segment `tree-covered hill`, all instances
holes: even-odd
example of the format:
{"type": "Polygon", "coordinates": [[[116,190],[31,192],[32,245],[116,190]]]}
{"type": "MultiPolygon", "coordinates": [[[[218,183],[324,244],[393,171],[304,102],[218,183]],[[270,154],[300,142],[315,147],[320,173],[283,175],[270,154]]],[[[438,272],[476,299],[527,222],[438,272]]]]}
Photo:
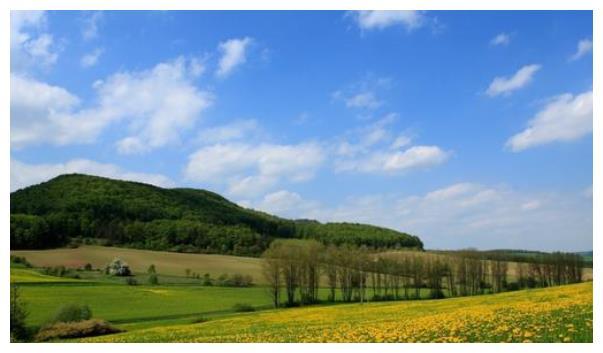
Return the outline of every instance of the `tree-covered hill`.
{"type": "Polygon", "coordinates": [[[361,224],[343,223],[330,223],[324,224],[310,220],[288,220],[257,211],[241,207],[210,191],[184,188],[166,189],[146,184],[78,174],[69,174],[11,193],[11,249],[23,249],[44,248],[64,246],[73,238],[96,239],[105,243],[145,249],[246,255],[259,255],[274,238],[314,238],[326,243],[363,245],[374,248],[423,247],[422,243],[418,237],[384,228],[361,224]]]}

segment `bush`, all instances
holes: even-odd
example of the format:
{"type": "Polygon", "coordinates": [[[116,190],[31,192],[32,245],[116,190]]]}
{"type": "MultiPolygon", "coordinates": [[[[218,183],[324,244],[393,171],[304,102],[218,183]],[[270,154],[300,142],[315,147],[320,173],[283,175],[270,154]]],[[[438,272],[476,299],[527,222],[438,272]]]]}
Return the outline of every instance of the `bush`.
{"type": "Polygon", "coordinates": [[[25,267],[31,268],[32,267],[31,263],[28,262],[25,257],[15,256],[16,255],[11,255],[10,258],[10,262],[15,264],[19,264],[25,267]]]}
{"type": "Polygon", "coordinates": [[[50,323],[65,322],[74,322],[83,321],[91,319],[92,315],[92,311],[87,305],[68,304],[59,308],[50,323]]]}
{"type": "Polygon", "coordinates": [[[125,279],[125,283],[128,285],[132,286],[136,286],[138,283],[136,279],[132,277],[128,277],[125,279]]]}
{"type": "Polygon", "coordinates": [[[93,320],[88,320],[76,322],[59,322],[44,327],[36,334],[35,339],[36,341],[41,342],[56,339],[87,337],[95,336],[114,333],[122,332],[124,331],[111,326],[107,321],[95,319],[93,320]]]}
{"type": "Polygon", "coordinates": [[[149,275],[148,279],[148,283],[151,285],[157,285],[159,283],[158,278],[158,276],[154,273],[153,273],[149,275]]]}
{"type": "Polygon", "coordinates": [[[15,286],[11,286],[10,297],[10,338],[11,342],[20,341],[27,338],[27,329],[25,323],[26,318],[28,313],[25,309],[23,302],[21,300],[19,288],[15,286]]]}
{"type": "Polygon", "coordinates": [[[84,266],[84,270],[88,271],[92,271],[93,270],[93,266],[89,263],[88,263],[84,266]]]}
{"type": "Polygon", "coordinates": [[[254,312],[255,310],[255,309],[252,305],[244,303],[238,303],[233,306],[233,310],[236,312],[254,312]]]}

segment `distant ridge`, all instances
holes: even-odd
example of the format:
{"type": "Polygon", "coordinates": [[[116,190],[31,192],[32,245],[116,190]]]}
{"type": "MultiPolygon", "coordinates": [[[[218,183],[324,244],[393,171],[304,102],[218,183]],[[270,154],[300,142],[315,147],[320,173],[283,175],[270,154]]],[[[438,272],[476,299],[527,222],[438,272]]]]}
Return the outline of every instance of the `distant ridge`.
{"type": "Polygon", "coordinates": [[[206,190],[186,188],[167,189],[142,183],[80,174],[66,174],[37,185],[31,186],[11,193],[11,249],[44,248],[65,246],[75,238],[83,241],[156,250],[215,253],[258,256],[274,238],[304,238],[315,239],[327,244],[346,244],[376,248],[424,248],[418,237],[386,228],[356,223],[322,223],[312,220],[289,220],[240,206],[215,193],[206,190]]]}

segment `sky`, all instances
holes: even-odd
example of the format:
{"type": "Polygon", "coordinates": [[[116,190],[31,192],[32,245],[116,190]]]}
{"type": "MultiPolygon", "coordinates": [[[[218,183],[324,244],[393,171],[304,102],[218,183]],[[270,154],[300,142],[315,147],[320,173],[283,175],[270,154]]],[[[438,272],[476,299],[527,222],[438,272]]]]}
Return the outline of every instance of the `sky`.
{"type": "Polygon", "coordinates": [[[191,187],[212,190],[243,206],[266,211],[283,217],[370,223],[418,235],[429,249],[496,248],[579,251],[592,249],[593,102],[592,11],[273,11],[148,11],[71,11],[55,12],[13,11],[11,17],[11,191],[42,182],[63,173],[82,173],[144,182],[164,187],[191,187]]]}

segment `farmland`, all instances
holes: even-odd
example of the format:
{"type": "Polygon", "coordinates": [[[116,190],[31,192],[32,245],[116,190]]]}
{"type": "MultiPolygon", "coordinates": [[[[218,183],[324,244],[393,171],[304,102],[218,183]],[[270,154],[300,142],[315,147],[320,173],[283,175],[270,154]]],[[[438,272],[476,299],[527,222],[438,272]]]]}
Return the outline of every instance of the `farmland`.
{"type": "Polygon", "coordinates": [[[299,308],[242,315],[198,324],[148,329],[102,337],[83,339],[82,342],[593,342],[592,282],[573,285],[484,296],[407,302],[355,304],[326,307],[299,308]]]}
{"type": "Polygon", "coordinates": [[[40,251],[36,250],[11,251],[11,255],[23,256],[36,267],[66,266],[72,268],[82,267],[88,262],[95,268],[102,268],[116,257],[125,260],[130,266],[133,272],[141,273],[145,272],[150,264],[154,264],[162,275],[183,276],[186,269],[201,274],[209,273],[214,278],[224,273],[230,274],[235,273],[252,276],[255,281],[262,281],[260,260],[256,258],[242,257],[223,255],[193,254],[174,253],[100,246],[82,246],[74,249],[64,248],[40,251]]]}

